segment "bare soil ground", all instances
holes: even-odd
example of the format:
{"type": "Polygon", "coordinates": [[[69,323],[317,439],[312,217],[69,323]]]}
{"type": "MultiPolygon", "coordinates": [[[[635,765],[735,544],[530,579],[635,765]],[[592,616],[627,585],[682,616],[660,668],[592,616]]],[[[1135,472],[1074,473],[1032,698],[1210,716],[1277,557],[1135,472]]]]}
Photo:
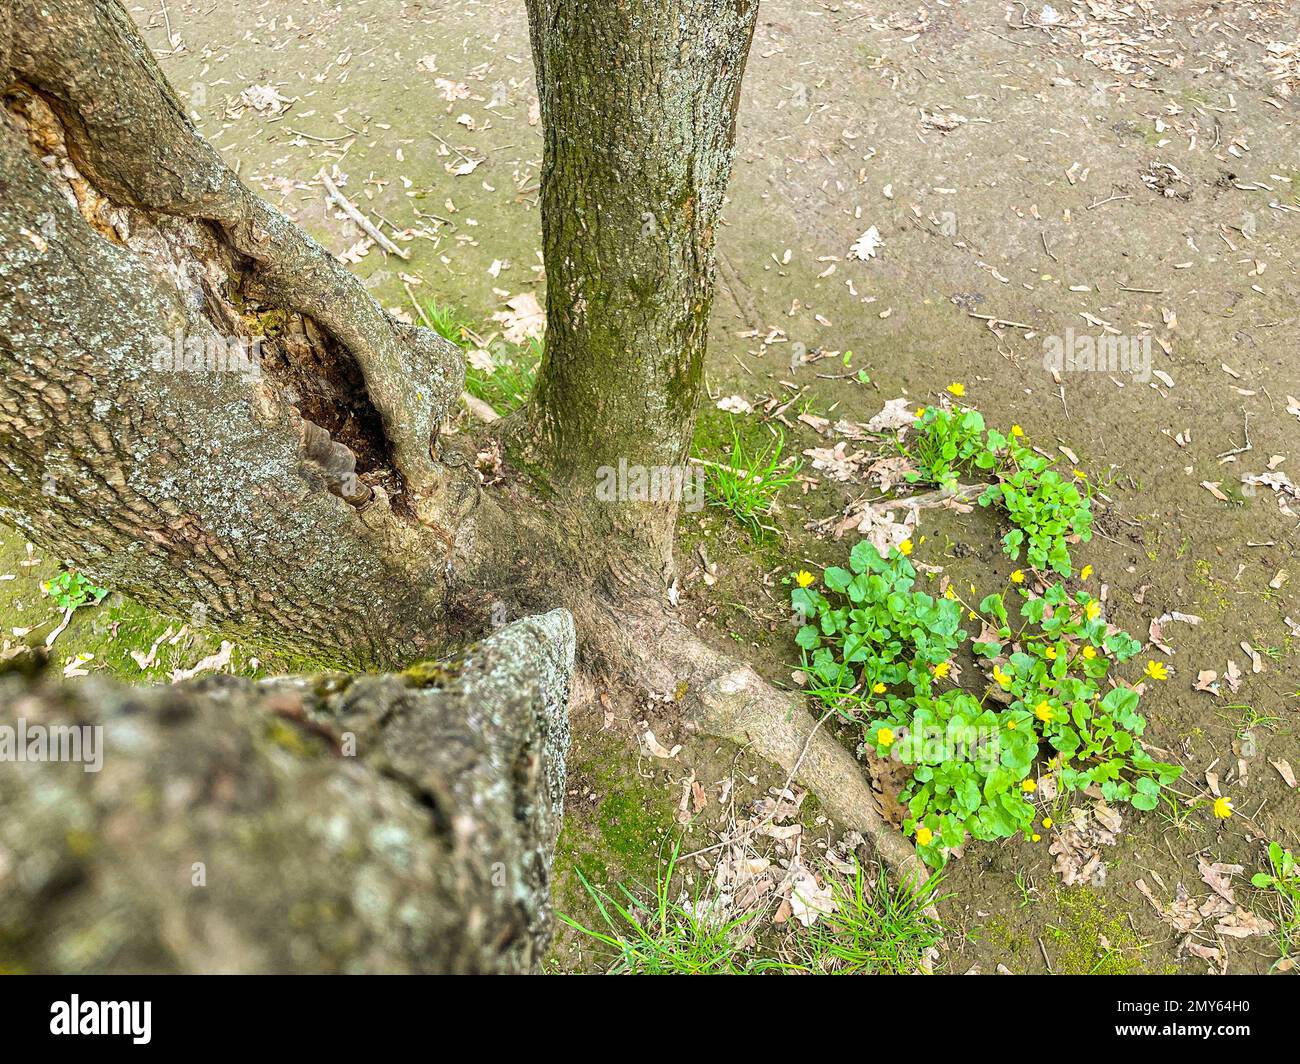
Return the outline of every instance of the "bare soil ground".
{"type": "MultiPolygon", "coordinates": [[[[1158,899],[1210,897],[1197,858],[1243,866],[1235,890],[1264,916],[1270,903],[1247,885],[1269,839],[1297,848],[1300,798],[1270,762],[1300,763],[1298,498],[1240,479],[1272,470],[1299,476],[1300,390],[1298,284],[1300,17],[1285,4],[1093,1],[1034,8],[985,0],[888,7],[854,1],[766,0],[751,56],[724,229],[700,452],[714,457],[732,429],[715,401],[738,394],[758,410],[735,419],[750,440],[780,426],[792,451],[833,445],[835,420],[865,421],[895,396],[930,405],[955,381],[992,425],[1019,424],[1036,444],[1065,454],[1100,487],[1098,535],[1075,556],[1093,565],[1113,620],[1145,640],[1152,619],[1179,610],[1203,620],[1164,626],[1171,677],[1144,698],[1149,743],[1186,767],[1183,795],[1229,794],[1239,812],[1231,819],[1128,811],[1101,875],[1067,888],[1053,868],[1052,842],[971,843],[946,874],[944,971],[1266,971],[1279,955],[1271,938],[1218,936],[1208,922],[1187,936],[1163,921],[1135,884],[1141,879],[1158,899]],[[1055,374],[1043,361],[1048,337],[1148,337],[1151,374],[1125,366],[1055,374]],[[1239,689],[1195,690],[1202,669],[1225,675],[1231,659],[1242,674],[1239,689]],[[848,257],[849,248],[873,225],[884,243],[868,262],[848,257]]],[[[260,192],[354,265],[384,304],[412,315],[411,297],[457,306],[489,334],[507,296],[542,292],[536,188],[542,147],[521,2],[170,2],[129,6],[202,129],[260,192]],[[387,256],[326,202],[317,174],[322,167],[411,257],[387,256]]],[[[684,833],[686,850],[702,847],[783,779],[750,754],[686,731],[663,700],[630,703],[595,693],[575,714],[572,789],[557,871],[560,908],[589,914],[573,868],[605,882],[652,879],[663,841],[684,833]],[[669,760],[652,753],[645,732],[680,750],[669,760]]],[[[843,485],[805,469],[810,481],[786,496],[779,537],[756,547],[716,513],[683,514],[681,611],[720,640],[732,639],[770,679],[788,683],[796,656],[779,579],[795,567],[842,562],[851,541],[820,538],[805,527],[875,488],[864,479],[843,485]]],[[[994,520],[980,512],[923,514],[918,559],[984,591],[1002,588],[1013,565],[1001,555],[994,520]]],[[[91,646],[90,663],[140,678],[128,650],[146,650],[166,623],[118,601],[129,638],[85,613],[55,643],[61,662],[91,646]]],[[[53,566],[22,566],[23,547],[9,536],[0,600],[8,630],[49,614],[35,585],[53,566]]],[[[835,833],[809,798],[774,856],[813,862],[835,833]]],[[[567,934],[554,952],[558,971],[592,966],[590,950],[567,934]]],[[[257,648],[236,648],[236,669],[286,665],[248,662],[257,648]]],[[[220,641],[185,644],[192,662],[220,641]]],[[[711,874],[707,855],[689,867],[702,882],[711,874]]]]}

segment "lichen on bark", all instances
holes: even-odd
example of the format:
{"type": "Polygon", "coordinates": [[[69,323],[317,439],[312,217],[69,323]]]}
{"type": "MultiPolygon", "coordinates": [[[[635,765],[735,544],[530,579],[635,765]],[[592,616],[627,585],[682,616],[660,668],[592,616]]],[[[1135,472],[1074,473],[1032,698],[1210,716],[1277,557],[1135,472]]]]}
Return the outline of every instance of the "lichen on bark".
{"type": "Polygon", "coordinates": [[[259,683],[225,676],[139,691],[94,680],[76,686],[0,674],[0,726],[102,728],[102,764],[94,773],[80,763],[5,763],[0,783],[0,972],[513,972],[535,970],[550,935],[550,864],[563,801],[574,634],[571,617],[560,611],[515,622],[466,651],[446,684],[416,686],[399,676],[281,678],[259,683]]]}

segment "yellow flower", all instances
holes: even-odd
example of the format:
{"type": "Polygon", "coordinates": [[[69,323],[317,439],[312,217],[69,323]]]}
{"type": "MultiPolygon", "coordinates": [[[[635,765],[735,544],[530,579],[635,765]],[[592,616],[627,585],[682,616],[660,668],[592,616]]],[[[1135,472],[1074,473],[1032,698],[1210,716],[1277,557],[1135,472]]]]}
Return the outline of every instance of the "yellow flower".
{"type": "Polygon", "coordinates": [[[1035,716],[1041,721],[1045,723],[1050,722],[1053,716],[1052,708],[1050,704],[1047,700],[1043,700],[1035,707],[1035,716]]]}
{"type": "Polygon", "coordinates": [[[1009,720],[1007,724],[1008,730],[1015,730],[1017,726],[1015,720],[1009,720]]]}
{"type": "Polygon", "coordinates": [[[1050,660],[1056,660],[1058,656],[1056,648],[1050,646],[1045,649],[1045,656],[1050,660]]]}
{"type": "Polygon", "coordinates": [[[1036,791],[1037,787],[1036,781],[1032,779],[1027,779],[1022,782],[1021,787],[1022,791],[1027,794],[1036,791]]]}
{"type": "Polygon", "coordinates": [[[1085,645],[1082,650],[1082,656],[1087,660],[1093,660],[1096,656],[1096,649],[1091,645],[1085,645]]]}
{"type": "Polygon", "coordinates": [[[978,615],[973,609],[968,612],[968,619],[973,621],[978,619],[978,615]]]}
{"type": "Polygon", "coordinates": [[[1161,681],[1167,680],[1168,676],[1168,670],[1164,663],[1151,660],[1147,662],[1144,675],[1154,680],[1161,681]]]}
{"type": "Polygon", "coordinates": [[[1017,424],[1013,424],[1010,431],[1012,436],[1018,438],[1023,437],[1024,433],[1022,428],[1017,424]]]}
{"type": "Polygon", "coordinates": [[[947,661],[938,664],[933,667],[933,673],[935,677],[940,679],[948,677],[951,667],[951,663],[947,661]]]}
{"type": "Polygon", "coordinates": [[[915,419],[919,419],[923,417],[926,411],[926,408],[922,406],[917,408],[914,414],[915,419]]]}
{"type": "Polygon", "coordinates": [[[886,728],[880,728],[877,733],[877,742],[880,747],[887,747],[892,745],[895,739],[895,734],[892,729],[886,728]]]}
{"type": "Polygon", "coordinates": [[[1229,819],[1233,814],[1234,809],[1233,802],[1228,797],[1217,797],[1213,805],[1213,812],[1215,817],[1221,819],[1229,819]]]}
{"type": "Polygon", "coordinates": [[[1031,834],[1031,841],[1036,843],[1041,841],[1041,835],[1037,833],[1031,834]]]}
{"type": "Polygon", "coordinates": [[[1091,576],[1094,570],[1092,564],[1086,564],[1080,572],[1080,579],[1086,581],[1091,576]]]}
{"type": "Polygon", "coordinates": [[[994,665],[993,672],[993,679],[1001,686],[1006,687],[1010,685],[1012,677],[1003,671],[998,665],[994,665]]]}
{"type": "Polygon", "coordinates": [[[795,575],[796,582],[800,588],[806,588],[814,583],[815,577],[809,572],[805,570],[801,570],[795,575]]]}
{"type": "Polygon", "coordinates": [[[1090,601],[1085,607],[1084,612],[1087,620],[1091,621],[1096,619],[1101,612],[1099,604],[1095,601],[1090,601]]]}
{"type": "Polygon", "coordinates": [[[912,553],[913,547],[911,539],[906,539],[898,545],[898,552],[906,557],[912,553]]]}
{"type": "Polygon", "coordinates": [[[877,681],[872,688],[873,693],[880,694],[884,693],[886,690],[886,686],[883,682],[877,681]]]}
{"type": "Polygon", "coordinates": [[[1023,570],[1017,569],[1011,573],[1010,578],[1013,583],[1018,584],[1022,584],[1026,578],[1023,570]]]}
{"type": "Polygon", "coordinates": [[[1087,474],[1083,471],[1078,469],[1074,469],[1073,474],[1077,479],[1086,480],[1087,474]]]}
{"type": "Polygon", "coordinates": [[[962,397],[965,393],[965,389],[964,385],[958,382],[954,382],[948,385],[946,390],[955,397],[962,397]]]}
{"type": "Polygon", "coordinates": [[[918,846],[928,846],[933,840],[933,833],[929,828],[922,825],[916,829],[916,841],[918,846]]]}
{"type": "Polygon", "coordinates": [[[1051,828],[1053,824],[1053,820],[1049,817],[1045,817],[1042,821],[1042,827],[1045,829],[1051,828]]]}
{"type": "Polygon", "coordinates": [[[952,600],[956,598],[956,595],[951,585],[944,589],[943,597],[948,600],[952,600]]]}

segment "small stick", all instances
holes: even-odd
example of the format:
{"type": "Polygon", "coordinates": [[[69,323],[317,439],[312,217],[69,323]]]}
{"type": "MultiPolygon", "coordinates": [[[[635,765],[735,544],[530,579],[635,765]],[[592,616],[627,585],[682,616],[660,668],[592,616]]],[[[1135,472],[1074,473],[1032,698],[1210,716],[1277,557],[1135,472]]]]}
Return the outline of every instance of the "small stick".
{"type": "Polygon", "coordinates": [[[358,134],[350,133],[336,137],[325,137],[312,135],[292,127],[286,127],[290,133],[308,140],[324,143],[333,143],[354,138],[358,134]]]}
{"type": "Polygon", "coordinates": [[[1086,210],[1090,211],[1100,206],[1113,201],[1131,199],[1131,195],[1113,195],[1105,199],[1100,200],[1086,207],[1086,210]]]}
{"type": "Polygon", "coordinates": [[[968,316],[989,322],[991,325],[1029,330],[1035,328],[1032,325],[998,318],[993,316],[980,314],[972,312],[968,312],[968,316]]]}
{"type": "Polygon", "coordinates": [[[417,300],[408,282],[404,282],[403,286],[410,301],[417,311],[425,326],[431,331],[437,331],[429,318],[423,307],[417,300]]]}
{"type": "Polygon", "coordinates": [[[1243,433],[1245,442],[1244,446],[1234,448],[1224,452],[1216,456],[1217,459],[1222,459],[1244,453],[1253,450],[1253,445],[1249,435],[1249,416],[1248,412],[1243,411],[1243,433]]]}
{"type": "Polygon", "coordinates": [[[459,149],[449,143],[437,133],[430,130],[431,134],[442,144],[461,158],[464,162],[469,163],[473,161],[459,149]]]}
{"type": "Polygon", "coordinates": [[[322,167],[318,175],[327,189],[328,197],[340,206],[343,210],[364,232],[378,243],[385,250],[405,260],[409,260],[411,251],[399,247],[379,230],[336,186],[322,167]]]}

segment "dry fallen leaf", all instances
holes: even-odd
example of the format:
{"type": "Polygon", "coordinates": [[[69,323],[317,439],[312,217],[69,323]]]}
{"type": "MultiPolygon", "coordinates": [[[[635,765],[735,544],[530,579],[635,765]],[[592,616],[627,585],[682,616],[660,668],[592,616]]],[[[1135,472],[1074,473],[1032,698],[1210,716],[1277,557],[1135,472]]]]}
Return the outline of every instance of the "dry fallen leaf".
{"type": "Polygon", "coordinates": [[[879,248],[884,244],[883,240],[876,226],[873,225],[856,240],[851,246],[847,257],[867,261],[875,257],[879,248]]]}
{"type": "Polygon", "coordinates": [[[542,336],[545,329],[545,314],[535,295],[531,293],[522,293],[511,297],[504,302],[508,310],[497,312],[491,317],[502,324],[504,337],[507,342],[514,345],[524,345],[529,338],[542,336]]]}
{"type": "Polygon", "coordinates": [[[221,669],[229,664],[234,644],[229,641],[223,641],[218,651],[202,659],[189,669],[172,671],[171,678],[172,683],[190,679],[202,672],[221,669]]]}
{"type": "Polygon", "coordinates": [[[663,746],[656,738],[652,730],[647,730],[642,737],[643,746],[650,755],[663,759],[674,759],[682,748],[680,744],[675,746],[670,750],[663,746]]]}
{"type": "Polygon", "coordinates": [[[1231,877],[1242,873],[1245,869],[1241,865],[1222,863],[1212,863],[1202,854],[1197,855],[1198,870],[1203,881],[1222,897],[1235,906],[1236,901],[1231,882],[1231,877]]]}
{"type": "Polygon", "coordinates": [[[726,412],[736,414],[751,414],[754,410],[753,406],[740,395],[731,395],[718,400],[716,404],[717,408],[726,412]]]}
{"type": "Polygon", "coordinates": [[[880,433],[893,431],[911,425],[914,420],[914,416],[908,408],[911,400],[900,398],[888,400],[880,411],[868,421],[866,427],[868,431],[880,433]]]}
{"type": "Polygon", "coordinates": [[[1272,934],[1276,927],[1271,922],[1244,909],[1239,908],[1232,914],[1218,921],[1215,925],[1215,932],[1235,938],[1241,938],[1272,934]]]}
{"type": "Polygon", "coordinates": [[[812,926],[820,916],[834,912],[836,908],[832,887],[827,883],[819,886],[815,875],[803,866],[797,866],[794,871],[790,899],[792,916],[805,927],[812,926]]]}

